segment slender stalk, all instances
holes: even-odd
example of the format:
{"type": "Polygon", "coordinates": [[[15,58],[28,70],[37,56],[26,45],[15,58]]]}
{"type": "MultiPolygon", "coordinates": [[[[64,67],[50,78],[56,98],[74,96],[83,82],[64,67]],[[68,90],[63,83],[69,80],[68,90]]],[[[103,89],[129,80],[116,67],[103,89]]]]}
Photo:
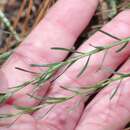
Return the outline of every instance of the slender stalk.
{"type": "Polygon", "coordinates": [[[13,53],[12,49],[11,51],[6,52],[0,55],[0,62],[4,61],[5,60],[13,53]]]}
{"type": "Polygon", "coordinates": [[[10,31],[15,38],[18,44],[20,41],[21,41],[19,36],[15,30],[14,29],[10,22],[3,12],[0,10],[0,19],[4,24],[10,31]]]}

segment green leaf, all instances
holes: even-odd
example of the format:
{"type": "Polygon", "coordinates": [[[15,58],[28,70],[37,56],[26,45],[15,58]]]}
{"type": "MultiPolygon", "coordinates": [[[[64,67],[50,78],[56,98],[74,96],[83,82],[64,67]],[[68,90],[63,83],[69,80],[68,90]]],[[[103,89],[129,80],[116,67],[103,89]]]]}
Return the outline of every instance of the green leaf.
{"type": "Polygon", "coordinates": [[[97,46],[90,44],[89,43],[90,46],[96,49],[101,50],[99,51],[106,49],[102,46],[97,46]]]}
{"type": "Polygon", "coordinates": [[[87,67],[90,60],[91,55],[89,55],[86,63],[80,72],[77,76],[78,77],[79,77],[83,74],[87,67]]]}
{"type": "Polygon", "coordinates": [[[108,50],[105,50],[105,52],[103,56],[103,60],[102,58],[101,64],[99,68],[99,70],[101,70],[103,66],[105,60],[108,53],[108,50]]]}
{"type": "Polygon", "coordinates": [[[74,61],[73,61],[64,69],[62,73],[61,73],[55,78],[50,82],[53,82],[66,72],[76,61],[75,59],[74,61]]]}
{"type": "Polygon", "coordinates": [[[10,51],[6,52],[2,54],[0,54],[0,62],[2,62],[9,58],[9,57],[13,52],[14,51],[10,51]]]}
{"type": "Polygon", "coordinates": [[[54,62],[56,63],[46,64],[31,64],[31,67],[50,67],[55,66],[61,64],[61,62],[54,62]]]}
{"type": "Polygon", "coordinates": [[[46,101],[47,104],[55,104],[64,102],[72,98],[73,98],[73,96],[69,97],[70,96],[66,97],[48,97],[48,99],[46,101]]]}
{"type": "Polygon", "coordinates": [[[38,85],[36,86],[40,86],[40,84],[42,84],[46,82],[47,80],[51,79],[53,75],[54,75],[57,70],[63,66],[64,66],[65,63],[64,62],[60,62],[56,64],[54,64],[47,69],[44,73],[42,73],[40,77],[36,79],[36,81],[32,84],[38,85]]]}
{"type": "Polygon", "coordinates": [[[112,18],[117,14],[118,2],[121,0],[107,0],[108,4],[111,9],[108,15],[111,19],[112,18]]]}
{"type": "Polygon", "coordinates": [[[6,102],[12,95],[12,93],[0,93],[0,104],[2,104],[6,102]]]}
{"type": "Polygon", "coordinates": [[[66,97],[46,97],[48,96],[42,97],[36,96],[28,94],[28,96],[29,96],[37,100],[41,100],[40,101],[44,103],[42,104],[55,104],[64,102],[72,98],[73,96],[68,97],[70,96],[66,97]]]}
{"type": "Polygon", "coordinates": [[[61,88],[67,91],[78,94],[80,89],[74,89],[73,87],[73,89],[69,87],[60,86],[60,88],[61,88]]]}
{"type": "Polygon", "coordinates": [[[117,72],[111,68],[106,68],[105,66],[104,70],[106,70],[106,71],[111,73],[114,74],[121,76],[125,75],[124,74],[119,72],[117,72]]]}
{"type": "Polygon", "coordinates": [[[15,30],[11,24],[11,22],[9,20],[1,10],[0,11],[0,21],[1,19],[2,23],[4,23],[4,25],[8,28],[15,38],[17,42],[20,42],[21,40],[18,34],[15,30]]]}
{"type": "Polygon", "coordinates": [[[109,33],[102,30],[100,30],[98,31],[110,37],[112,37],[112,38],[120,41],[121,39],[109,33]]]}
{"type": "Polygon", "coordinates": [[[121,46],[122,47],[117,50],[116,51],[117,53],[123,50],[129,43],[128,41],[127,43],[123,43],[125,44],[121,46]]]}
{"type": "Polygon", "coordinates": [[[12,114],[8,113],[6,114],[0,114],[0,119],[5,118],[9,118],[15,116],[12,114]]]}
{"type": "Polygon", "coordinates": [[[12,87],[8,88],[10,91],[15,92],[16,92],[27,86],[33,82],[33,80],[31,81],[32,80],[28,81],[27,81],[22,84],[12,87]]]}
{"type": "Polygon", "coordinates": [[[121,79],[118,85],[113,92],[110,98],[110,100],[114,97],[118,90],[121,84],[122,80],[121,79]]]}
{"type": "Polygon", "coordinates": [[[18,67],[15,67],[15,69],[25,72],[33,74],[39,74],[39,73],[28,70],[18,67]]]}
{"type": "Polygon", "coordinates": [[[27,94],[28,96],[35,99],[36,100],[40,101],[45,100],[45,97],[37,96],[35,96],[31,94],[27,94]]]}
{"type": "Polygon", "coordinates": [[[20,106],[14,105],[14,108],[18,110],[22,111],[26,113],[30,113],[35,111],[35,108],[34,107],[30,107],[20,106]]]}
{"type": "Polygon", "coordinates": [[[72,48],[71,49],[67,48],[55,47],[54,47],[50,49],[57,50],[65,51],[69,52],[81,54],[85,54],[82,52],[80,52],[72,48]]]}

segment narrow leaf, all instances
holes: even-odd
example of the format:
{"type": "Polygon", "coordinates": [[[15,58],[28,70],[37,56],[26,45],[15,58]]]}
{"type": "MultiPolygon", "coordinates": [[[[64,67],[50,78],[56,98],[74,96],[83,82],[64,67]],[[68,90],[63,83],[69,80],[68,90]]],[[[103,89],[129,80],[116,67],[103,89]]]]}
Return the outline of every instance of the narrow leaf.
{"type": "Polygon", "coordinates": [[[66,97],[48,97],[48,99],[46,101],[47,104],[55,104],[64,102],[74,97],[72,96],[68,97],[70,96],[66,97]]]}
{"type": "Polygon", "coordinates": [[[28,96],[35,99],[36,100],[41,101],[46,100],[47,96],[45,99],[45,97],[35,96],[31,94],[27,94],[28,96]]]}
{"type": "Polygon", "coordinates": [[[99,70],[101,70],[103,66],[104,62],[108,52],[108,50],[106,50],[103,56],[103,58],[101,62],[101,64],[99,68],[99,70]]]}
{"type": "Polygon", "coordinates": [[[45,104],[55,104],[64,102],[72,98],[72,96],[70,97],[46,97],[48,96],[43,97],[39,97],[32,95],[28,94],[29,96],[37,100],[39,100],[43,102],[45,104]]]}
{"type": "Polygon", "coordinates": [[[78,77],[79,77],[83,74],[87,67],[90,60],[91,55],[89,55],[86,63],[80,72],[77,76],[78,77]]]}
{"type": "Polygon", "coordinates": [[[118,85],[114,91],[113,92],[110,98],[110,100],[114,97],[118,90],[121,84],[122,80],[121,79],[118,85]]]}
{"type": "Polygon", "coordinates": [[[66,72],[76,61],[75,59],[74,61],[73,61],[65,68],[61,74],[60,74],[50,82],[53,82],[66,72]]]}
{"type": "Polygon", "coordinates": [[[18,109],[16,110],[21,110],[21,111],[29,113],[34,112],[35,109],[33,107],[29,107],[21,106],[14,105],[14,108],[18,109]]]}
{"type": "Polygon", "coordinates": [[[51,112],[56,105],[55,104],[50,108],[49,109],[46,113],[43,114],[45,115],[39,115],[41,116],[37,119],[42,119],[46,117],[49,112],[51,112]]]}
{"type": "Polygon", "coordinates": [[[112,38],[120,41],[121,39],[109,33],[102,30],[100,30],[98,31],[110,37],[112,37],[112,38]]]}
{"type": "Polygon", "coordinates": [[[55,62],[57,63],[45,64],[31,64],[31,67],[49,67],[54,66],[62,63],[60,62],[55,62]]]}
{"type": "Polygon", "coordinates": [[[106,70],[106,71],[111,73],[114,74],[121,76],[125,75],[124,74],[119,72],[117,72],[111,68],[106,68],[105,66],[104,70],[106,70]]]}
{"type": "Polygon", "coordinates": [[[73,93],[77,93],[76,94],[80,92],[78,90],[74,90],[74,89],[68,87],[60,86],[60,88],[65,89],[63,90],[69,91],[73,93]]]}
{"type": "Polygon", "coordinates": [[[7,114],[0,114],[0,119],[5,118],[9,118],[14,116],[14,115],[9,113],[7,114]]]}
{"type": "Polygon", "coordinates": [[[67,48],[55,47],[54,47],[50,49],[57,50],[65,51],[69,52],[81,54],[85,54],[82,52],[80,52],[72,48],[71,49],[67,48]]]}
{"type": "Polygon", "coordinates": [[[117,53],[123,50],[129,43],[128,41],[127,43],[123,43],[125,44],[123,45],[117,50],[116,51],[117,53]]]}
{"type": "Polygon", "coordinates": [[[96,49],[100,50],[104,50],[104,47],[102,46],[96,46],[89,43],[90,46],[96,49]]]}
{"type": "Polygon", "coordinates": [[[6,102],[12,95],[12,93],[0,93],[0,104],[2,104],[6,102]]]}
{"type": "Polygon", "coordinates": [[[14,51],[10,51],[6,52],[2,54],[0,54],[0,60],[6,60],[13,52],[14,51]]]}
{"type": "Polygon", "coordinates": [[[15,69],[25,72],[33,74],[39,74],[39,73],[28,70],[18,67],[15,67],[15,69]]]}

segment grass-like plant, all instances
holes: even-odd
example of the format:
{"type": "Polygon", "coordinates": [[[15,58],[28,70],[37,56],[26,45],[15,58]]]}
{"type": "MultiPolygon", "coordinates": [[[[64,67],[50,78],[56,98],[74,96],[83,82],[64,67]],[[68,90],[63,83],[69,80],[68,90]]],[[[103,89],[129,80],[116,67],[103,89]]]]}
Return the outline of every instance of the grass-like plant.
{"type": "MultiPolygon", "coordinates": [[[[10,88],[4,93],[0,93],[0,105],[6,103],[9,99],[10,98],[19,91],[26,87],[30,87],[30,85],[31,85],[35,86],[33,88],[34,92],[41,88],[42,85],[42,88],[47,81],[52,82],[58,78],[70,67],[75,63],[81,59],[86,57],[87,59],[86,63],[81,69],[77,76],[77,78],[81,76],[86,70],[89,64],[89,62],[92,56],[103,51],[106,52],[112,48],[115,47],[119,47],[116,51],[116,53],[118,53],[124,49],[128,45],[130,41],[130,37],[122,39],[121,39],[101,30],[98,30],[108,36],[113,38],[117,41],[107,45],[101,46],[94,46],[93,44],[89,44],[93,49],[89,51],[83,52],[78,51],[73,48],[69,49],[69,48],[54,47],[50,49],[52,49],[58,51],[66,51],[71,53],[71,57],[70,58],[60,62],[57,62],[49,64],[32,64],[29,66],[34,67],[45,67],[48,69],[39,73],[28,70],[25,69],[27,68],[22,68],[16,67],[17,70],[34,74],[38,75],[36,77],[21,84],[16,86],[13,86],[10,88]],[[61,67],[64,70],[55,78],[53,78],[53,76],[61,67]]],[[[114,70],[110,68],[104,68],[110,73],[116,75],[115,77],[111,77],[107,79],[101,81],[93,85],[87,86],[82,86],[81,88],[77,88],[73,87],[74,88],[70,88],[67,86],[59,86],[63,89],[72,93],[71,94],[70,96],[56,97],[48,97],[46,96],[42,97],[36,96],[32,94],[26,94],[30,97],[41,102],[41,104],[36,106],[29,107],[25,106],[16,106],[15,104],[11,105],[18,111],[15,113],[11,113],[1,114],[0,112],[0,119],[16,117],[23,115],[21,114],[32,113],[36,111],[49,105],[53,106],[41,117],[43,117],[51,111],[55,105],[63,103],[72,99],[76,97],[76,96],[87,97],[93,94],[98,92],[102,89],[106,87],[110,84],[116,81],[119,81],[119,83],[115,89],[114,88],[113,92],[110,97],[110,100],[114,97],[118,90],[122,81],[123,80],[130,77],[130,73],[123,73],[117,72],[114,70]]],[[[11,24],[2,11],[0,11],[0,18],[3,23],[8,29],[15,38],[17,43],[21,42],[20,41],[20,38],[11,24]]],[[[0,54],[0,63],[6,60],[13,52],[13,49],[2,54],[0,54]]],[[[115,7],[117,0],[112,0],[114,1],[109,1],[112,6],[112,12],[110,13],[110,17],[113,17],[117,12],[117,8],[115,7]]],[[[105,59],[106,54],[105,52],[101,65],[101,70],[105,59]]],[[[36,21],[36,25],[41,17],[40,14],[36,21]]],[[[130,128],[126,129],[127,130],[130,128]]]]}
{"type": "MultiPolygon", "coordinates": [[[[56,47],[51,48],[51,49],[70,52],[72,53],[72,56],[68,59],[64,61],[48,64],[31,64],[32,67],[47,67],[47,70],[45,71],[39,72],[41,73],[32,72],[23,68],[16,67],[16,69],[30,73],[36,73],[37,75],[34,79],[27,81],[19,85],[9,88],[6,93],[0,93],[0,104],[4,104],[9,98],[22,89],[29,86],[31,84],[36,87],[33,88],[35,92],[49,80],[51,82],[55,80],[60,76],[71,66],[76,62],[81,59],[85,57],[88,57],[88,59],[83,67],[77,76],[77,78],[83,74],[87,68],[90,59],[92,55],[99,53],[99,52],[108,50],[116,46],[119,46],[119,49],[115,51],[118,53],[124,49],[128,44],[130,40],[130,37],[122,39],[120,39],[108,33],[101,30],[98,30],[101,32],[119,41],[117,41],[108,45],[102,46],[95,46],[91,44],[89,45],[93,47],[93,49],[92,50],[85,52],[80,52],[73,49],[64,48],[56,47]],[[53,76],[60,68],[64,68],[63,72],[60,74],[54,79],[52,78],[53,76]]],[[[61,88],[71,92],[72,94],[71,96],[65,97],[39,97],[32,95],[27,95],[36,100],[40,100],[43,103],[34,107],[18,106],[17,107],[14,103],[14,108],[20,111],[18,113],[10,114],[11,113],[4,114],[0,114],[0,118],[9,118],[15,116],[16,116],[27,113],[31,113],[38,110],[39,109],[47,106],[48,105],[63,103],[77,96],[88,96],[94,93],[99,91],[110,84],[116,81],[121,81],[126,78],[130,77],[130,73],[125,74],[123,73],[117,72],[113,70],[110,68],[106,68],[106,72],[107,71],[112,74],[115,74],[116,76],[107,79],[99,82],[93,85],[89,86],[84,86],[81,88],[75,89],[77,88],[70,88],[63,86],[61,86],[61,88]]],[[[119,86],[120,88],[120,83],[115,90],[113,92],[110,98],[110,100],[111,100],[118,90],[119,86]]]]}

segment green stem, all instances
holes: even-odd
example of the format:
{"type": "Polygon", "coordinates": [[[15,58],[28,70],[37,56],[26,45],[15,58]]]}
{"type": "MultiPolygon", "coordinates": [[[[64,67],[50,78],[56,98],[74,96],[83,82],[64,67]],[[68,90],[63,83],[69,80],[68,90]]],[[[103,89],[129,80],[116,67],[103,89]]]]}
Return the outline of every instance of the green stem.
{"type": "Polygon", "coordinates": [[[10,22],[3,12],[0,10],[0,19],[4,24],[10,31],[14,36],[18,44],[20,41],[21,41],[19,36],[15,30],[14,29],[10,22]]]}

